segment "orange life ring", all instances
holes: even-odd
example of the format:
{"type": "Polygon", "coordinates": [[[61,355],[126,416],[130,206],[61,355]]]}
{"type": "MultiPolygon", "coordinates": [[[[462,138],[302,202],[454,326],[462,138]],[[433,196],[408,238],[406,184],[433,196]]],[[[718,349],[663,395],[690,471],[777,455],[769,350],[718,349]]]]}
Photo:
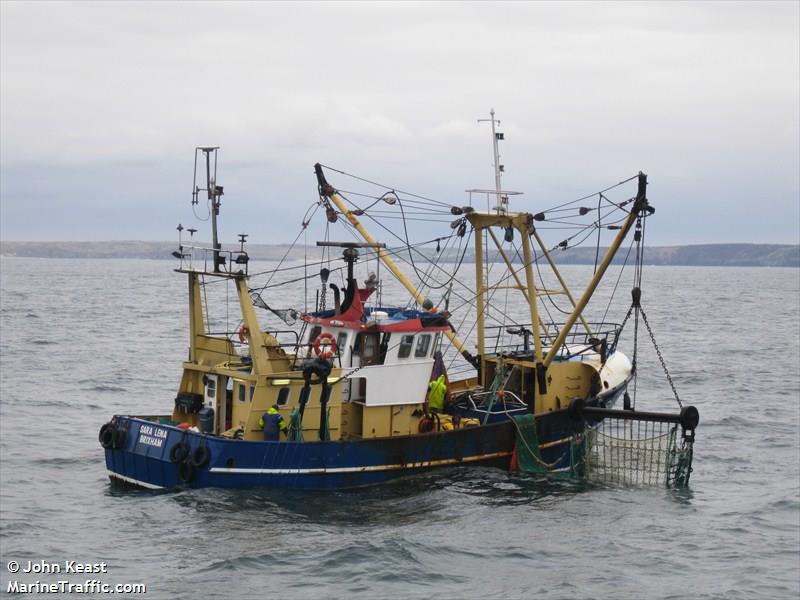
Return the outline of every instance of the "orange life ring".
{"type": "Polygon", "coordinates": [[[239,340],[241,343],[245,343],[247,338],[248,330],[248,329],[243,323],[239,328],[238,332],[238,336],[239,340]]]}
{"type": "Polygon", "coordinates": [[[316,354],[319,358],[328,359],[332,358],[336,354],[338,349],[334,336],[330,333],[325,332],[318,336],[313,343],[313,347],[316,354]],[[324,340],[328,340],[325,349],[321,348],[324,340]]]}

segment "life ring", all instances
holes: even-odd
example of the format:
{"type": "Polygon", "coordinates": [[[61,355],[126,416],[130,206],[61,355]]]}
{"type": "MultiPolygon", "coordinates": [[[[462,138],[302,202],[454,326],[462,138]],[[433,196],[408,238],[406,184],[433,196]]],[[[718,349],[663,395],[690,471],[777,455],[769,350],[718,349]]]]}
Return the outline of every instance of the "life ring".
{"type": "Polygon", "coordinates": [[[328,359],[332,358],[336,354],[338,349],[335,338],[331,333],[326,332],[320,334],[313,343],[314,352],[319,358],[328,359]],[[323,350],[322,345],[324,340],[328,340],[327,347],[323,350]]]}
{"type": "Polygon", "coordinates": [[[238,336],[240,343],[245,343],[247,339],[247,336],[249,332],[247,327],[243,324],[242,324],[238,330],[238,336]]]}

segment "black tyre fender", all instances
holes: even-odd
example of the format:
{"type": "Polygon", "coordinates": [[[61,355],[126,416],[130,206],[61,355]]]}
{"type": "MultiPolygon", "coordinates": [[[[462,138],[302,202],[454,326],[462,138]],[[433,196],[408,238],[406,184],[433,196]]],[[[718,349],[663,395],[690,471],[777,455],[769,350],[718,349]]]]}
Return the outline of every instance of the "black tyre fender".
{"type": "Polygon", "coordinates": [[[114,429],[110,423],[106,423],[100,429],[98,438],[100,443],[103,448],[108,449],[112,447],[114,443],[114,429]]]}
{"type": "Polygon", "coordinates": [[[113,448],[120,449],[124,447],[127,435],[126,431],[122,429],[113,429],[113,448]]]}
{"type": "Polygon", "coordinates": [[[189,453],[189,447],[187,443],[183,440],[174,445],[170,451],[170,459],[172,463],[180,463],[184,461],[187,457],[189,453]]]}
{"type": "Polygon", "coordinates": [[[190,461],[186,461],[180,463],[178,467],[178,477],[181,482],[186,483],[190,483],[194,478],[196,471],[195,467],[190,461]]]}
{"type": "Polygon", "coordinates": [[[207,446],[201,445],[195,449],[192,455],[191,461],[193,466],[198,469],[202,469],[208,465],[210,461],[211,455],[210,451],[207,446]]]}
{"type": "Polygon", "coordinates": [[[111,426],[111,422],[106,422],[108,423],[103,424],[99,430],[98,439],[98,441],[102,443],[103,436],[105,431],[111,426]]]}

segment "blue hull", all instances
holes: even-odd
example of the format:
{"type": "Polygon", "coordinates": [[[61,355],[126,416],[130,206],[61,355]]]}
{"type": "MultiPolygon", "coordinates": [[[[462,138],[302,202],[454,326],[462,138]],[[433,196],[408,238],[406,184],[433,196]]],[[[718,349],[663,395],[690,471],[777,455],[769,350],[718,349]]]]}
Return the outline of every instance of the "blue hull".
{"type": "MultiPolygon", "coordinates": [[[[299,443],[231,440],[189,431],[135,417],[117,416],[113,422],[114,430],[125,433],[115,436],[114,446],[105,450],[107,468],[112,478],[149,489],[169,489],[179,487],[205,487],[242,488],[261,487],[317,490],[351,488],[375,484],[441,467],[464,465],[481,465],[508,468],[515,443],[516,431],[514,423],[508,420],[480,426],[433,433],[361,440],[299,443]],[[183,443],[189,448],[188,456],[176,458],[174,447],[183,443]],[[197,466],[192,466],[192,457],[208,453],[208,460],[197,466]]],[[[547,444],[570,437],[572,424],[564,410],[537,420],[543,461],[569,464],[569,443],[547,444]]]]}

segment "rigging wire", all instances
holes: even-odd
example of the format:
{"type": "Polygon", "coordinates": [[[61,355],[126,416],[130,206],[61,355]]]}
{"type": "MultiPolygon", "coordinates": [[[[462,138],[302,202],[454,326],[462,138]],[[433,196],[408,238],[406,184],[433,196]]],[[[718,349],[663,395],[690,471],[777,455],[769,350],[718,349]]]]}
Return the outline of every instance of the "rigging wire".
{"type": "MultiPolygon", "coordinates": [[[[337,189],[339,195],[357,196],[370,199],[376,201],[362,210],[367,211],[391,194],[397,197],[400,197],[395,189],[378,196],[363,193],[352,190],[337,189]]],[[[416,210],[423,211],[426,213],[442,214],[452,214],[451,207],[446,210],[439,208],[432,207],[429,203],[411,198],[403,198],[404,202],[416,210]]]]}
{"type": "MultiPolygon", "coordinates": [[[[593,230],[596,226],[595,222],[584,227],[571,236],[551,248],[550,251],[554,251],[560,248],[564,250],[576,248],[581,245],[593,234],[593,230]],[[574,239],[586,231],[586,235],[578,242],[574,244],[568,244],[574,239]]],[[[610,223],[607,223],[606,228],[616,225],[626,219],[628,215],[624,215],[619,219],[610,223]]]]}
{"type": "MultiPolygon", "coordinates": [[[[436,264],[436,268],[445,272],[449,277],[449,282],[458,282],[463,287],[471,292],[475,291],[466,284],[458,280],[455,276],[463,262],[466,251],[469,247],[469,243],[464,243],[464,251],[458,264],[452,276],[440,266],[436,264]]],[[[477,293],[468,298],[466,298],[458,292],[452,291],[452,294],[464,302],[458,307],[460,308],[468,304],[472,304],[477,296],[477,293]]],[[[406,264],[410,264],[408,260],[402,255],[406,252],[404,248],[393,253],[396,258],[406,264]]],[[[390,233],[402,241],[395,233],[388,229],[379,222],[368,215],[374,222],[379,226],[385,229],[390,233]]],[[[466,314],[460,325],[455,329],[457,330],[462,326],[467,316],[466,314]]],[[[496,318],[492,317],[493,322],[501,323],[496,318]]],[[[490,302],[496,289],[494,289],[489,299],[490,302]]],[[[516,323],[513,318],[508,317],[512,322],[516,323]]],[[[349,225],[346,221],[342,221],[345,225],[349,225]]],[[[417,252],[425,258],[418,250],[417,252]]],[[[473,327],[468,334],[474,329],[474,324],[473,327]]],[[[460,357],[459,353],[456,358],[460,357]]],[[[451,341],[449,345],[453,345],[451,341]]]]}
{"type": "Polygon", "coordinates": [[[603,316],[601,323],[605,324],[607,316],[616,293],[619,284],[626,267],[634,243],[634,239],[632,238],[618,276],[607,305],[605,310],[603,316]]]}
{"type": "MultiPolygon", "coordinates": [[[[408,198],[402,199],[398,198],[401,211],[400,217],[388,210],[371,210],[381,199],[385,198],[387,194],[380,196],[369,196],[356,191],[349,194],[370,198],[376,200],[365,209],[361,209],[353,202],[347,198],[344,199],[356,208],[357,214],[364,214],[372,221],[377,224],[404,244],[404,248],[389,254],[395,254],[398,259],[407,264],[411,265],[420,282],[420,288],[440,289],[450,285],[450,291],[461,300],[466,300],[465,296],[452,290],[453,283],[457,281],[463,288],[470,289],[467,285],[457,279],[456,276],[464,261],[469,245],[463,244],[463,240],[459,242],[459,252],[464,247],[459,260],[451,274],[439,264],[443,254],[438,254],[436,258],[432,260],[410,243],[407,224],[408,221],[419,220],[430,222],[443,221],[433,218],[437,211],[432,207],[416,205],[424,203],[408,198]],[[403,223],[403,234],[405,239],[395,233],[377,219],[401,219],[403,223]],[[429,266],[421,272],[414,257],[414,253],[429,262],[429,266]],[[435,271],[444,273],[448,279],[442,285],[431,285],[432,281],[440,282],[434,274],[435,271]],[[415,219],[415,215],[426,215],[427,218],[415,219]],[[370,214],[366,214],[366,210],[370,210],[370,214]],[[403,257],[407,252],[408,258],[403,257]]],[[[553,248],[571,249],[582,245],[591,235],[594,229],[598,229],[598,238],[600,236],[603,220],[617,210],[623,210],[626,216],[612,222],[606,221],[607,226],[625,220],[628,212],[622,208],[628,201],[617,204],[606,198],[602,194],[634,179],[637,175],[593,194],[554,207],[544,212],[551,212],[573,210],[565,207],[598,194],[597,221],[586,225],[570,221],[570,217],[546,221],[548,225],[539,229],[572,229],[577,231],[566,240],[553,248]],[[613,208],[604,215],[601,209],[603,200],[607,201],[613,208]],[[569,244],[580,237],[579,241],[569,244]],[[557,226],[548,226],[552,224],[557,226]]],[[[334,168],[326,167],[336,172],[385,189],[390,193],[399,194],[397,190],[370,180],[356,176],[334,168]]],[[[449,204],[407,192],[401,193],[444,207],[451,208],[449,204]]],[[[486,307],[491,303],[500,283],[512,276],[508,275],[500,280],[491,290],[486,307]]],[[[446,251],[453,241],[453,235],[443,238],[436,238],[437,245],[444,238],[446,251]]],[[[502,321],[495,318],[490,319],[502,325],[506,324],[507,310],[499,311],[503,317],[502,321]]],[[[536,265],[540,280],[544,282],[539,265],[540,257],[535,256],[533,261],[536,265]]],[[[555,302],[548,296],[551,304],[561,312],[566,312],[559,309],[555,302]]],[[[594,209],[582,210],[578,211],[583,216],[594,209]]],[[[519,256],[519,248],[514,245],[516,253],[514,260],[519,256]]],[[[326,223],[326,240],[329,235],[329,225],[326,223]]],[[[524,269],[524,265],[519,269],[513,270],[515,274],[524,269]]],[[[475,295],[466,302],[471,303],[477,295],[475,295]]],[[[549,317],[553,319],[545,305],[545,309],[549,317]]],[[[330,251],[328,251],[328,264],[330,264],[330,251]]],[[[351,235],[357,239],[359,238],[350,230],[351,235]]],[[[470,236],[475,232],[471,228],[470,236]]],[[[490,271],[493,264],[489,264],[490,271]]],[[[475,327],[474,323],[470,333],[475,327]]]]}
{"type": "Polygon", "coordinates": [[[598,213],[597,226],[597,232],[598,234],[596,247],[595,260],[593,274],[595,274],[597,270],[597,265],[598,265],[600,245],[602,229],[601,226],[601,215],[600,210],[601,204],[603,197],[602,193],[598,193],[598,204],[597,209],[598,213]]]}
{"type": "Polygon", "coordinates": [[[211,215],[211,200],[207,200],[207,207],[208,213],[205,218],[199,216],[196,211],[196,205],[192,203],[192,211],[196,219],[202,222],[206,222],[210,219],[211,215]]]}
{"type": "MultiPolygon", "coordinates": [[[[308,208],[302,222],[301,228],[294,240],[288,248],[279,262],[276,269],[279,269],[284,262],[307,227],[313,217],[316,213],[319,207],[319,203],[315,202],[313,206],[308,208]],[[308,219],[305,218],[312,209],[313,207],[313,211],[308,219]]],[[[267,287],[274,277],[276,270],[272,270],[270,276],[264,286],[259,289],[250,289],[251,293],[255,293],[260,297],[261,292],[267,287]]]]}
{"type": "Polygon", "coordinates": [[[304,312],[308,314],[308,271],[307,273],[308,265],[308,247],[307,232],[307,228],[304,228],[304,262],[303,266],[304,270],[304,312]]]}
{"type": "MultiPolygon", "coordinates": [[[[437,246],[436,249],[437,260],[431,263],[430,267],[426,273],[426,277],[435,278],[433,270],[446,255],[447,257],[452,243],[453,245],[456,238],[462,243],[464,239],[452,234],[444,239],[446,243],[442,249],[441,244],[441,238],[436,239],[437,246]]],[[[446,287],[452,287],[452,279],[456,276],[460,263],[454,263],[453,273],[451,275],[446,287]]],[[[461,243],[459,246],[459,251],[461,248],[461,243]]],[[[458,256],[459,252],[455,254],[458,256]]]]}
{"type": "MultiPolygon", "coordinates": [[[[415,245],[410,244],[407,228],[404,221],[404,227],[405,239],[384,225],[374,217],[368,213],[364,213],[365,216],[394,237],[403,243],[408,252],[411,262],[405,261],[412,266],[418,278],[419,274],[413,259],[412,249],[426,260],[428,259],[425,255],[415,248],[415,245]]],[[[432,289],[440,289],[447,286],[452,277],[445,283],[438,286],[428,286],[432,289]]],[[[357,209],[360,208],[347,197],[341,196],[346,202],[357,209]]],[[[463,253],[459,262],[459,266],[463,261],[468,245],[466,245],[463,253]]],[[[398,204],[400,204],[402,212],[402,204],[398,199],[398,204]]],[[[438,268],[442,271],[441,267],[438,268]]],[[[472,233],[470,229],[470,234],[472,233]]]]}
{"type": "MultiPolygon", "coordinates": [[[[543,288],[546,288],[544,278],[540,268],[539,259],[535,244],[531,243],[531,246],[534,260],[532,261],[536,269],[543,288]]],[[[555,310],[564,315],[570,315],[572,311],[566,311],[561,309],[554,301],[551,294],[542,294],[546,297],[555,310]]],[[[555,320],[550,313],[546,303],[543,302],[542,305],[549,318],[551,323],[555,324],[555,320]]]]}
{"type": "Polygon", "coordinates": [[[450,204],[402,190],[360,177],[326,165],[321,165],[322,167],[341,174],[384,189],[402,193],[402,194],[437,204],[443,206],[450,207],[450,204]]]}
{"type": "Polygon", "coordinates": [[[541,212],[548,212],[591,198],[598,194],[602,194],[627,183],[639,177],[638,172],[637,174],[597,192],[592,193],[574,200],[566,202],[541,212]]]}
{"type": "MultiPolygon", "coordinates": [[[[266,285],[258,289],[262,291],[268,289],[273,289],[281,287],[285,285],[302,281],[306,281],[314,279],[319,277],[319,274],[307,274],[303,276],[266,285]]],[[[343,266],[329,270],[331,274],[342,271],[343,271],[347,268],[343,266]]]]}

